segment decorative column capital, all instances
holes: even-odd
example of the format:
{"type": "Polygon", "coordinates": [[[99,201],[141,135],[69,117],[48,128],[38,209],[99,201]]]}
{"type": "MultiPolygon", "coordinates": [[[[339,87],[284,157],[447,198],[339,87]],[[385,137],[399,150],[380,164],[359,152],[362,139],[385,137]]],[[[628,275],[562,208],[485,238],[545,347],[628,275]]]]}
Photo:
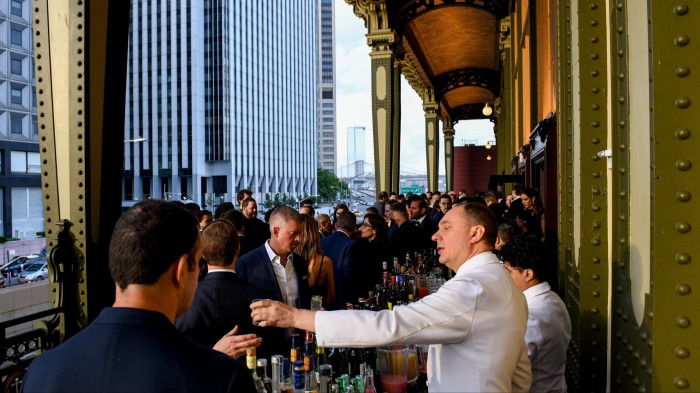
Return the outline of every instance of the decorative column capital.
{"type": "Polygon", "coordinates": [[[511,20],[510,15],[500,20],[499,37],[499,48],[501,52],[502,56],[505,52],[511,48],[511,20]]]}

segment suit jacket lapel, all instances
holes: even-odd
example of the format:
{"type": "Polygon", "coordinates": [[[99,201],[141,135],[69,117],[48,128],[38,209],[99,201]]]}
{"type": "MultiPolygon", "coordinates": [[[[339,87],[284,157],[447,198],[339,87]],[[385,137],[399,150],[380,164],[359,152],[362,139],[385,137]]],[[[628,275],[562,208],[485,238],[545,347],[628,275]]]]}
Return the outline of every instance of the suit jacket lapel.
{"type": "Polygon", "coordinates": [[[274,270],[272,266],[272,262],[269,257],[266,249],[264,245],[259,249],[262,255],[263,262],[262,267],[270,281],[270,287],[275,293],[279,301],[283,301],[282,293],[274,270]]]}

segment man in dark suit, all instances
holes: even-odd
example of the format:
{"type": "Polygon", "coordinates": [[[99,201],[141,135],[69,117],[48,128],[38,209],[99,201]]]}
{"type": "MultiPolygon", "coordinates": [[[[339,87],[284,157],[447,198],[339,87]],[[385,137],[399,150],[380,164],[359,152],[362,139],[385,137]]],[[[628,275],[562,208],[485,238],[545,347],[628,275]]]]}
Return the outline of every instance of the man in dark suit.
{"type": "Polygon", "coordinates": [[[425,233],[417,222],[409,220],[406,205],[402,203],[397,203],[392,208],[392,221],[398,227],[393,233],[389,235],[389,240],[392,256],[397,257],[400,264],[404,265],[407,252],[412,253],[419,252],[428,247],[431,240],[425,237],[425,233]]]}
{"type": "Polygon", "coordinates": [[[251,375],[242,363],[228,356],[194,342],[176,330],[173,324],[176,317],[185,313],[191,304],[198,282],[197,262],[202,256],[201,246],[196,218],[187,210],[172,203],[156,200],[149,200],[138,203],[121,216],[114,229],[109,250],[109,268],[116,285],[116,297],[112,308],[105,308],[88,327],[56,348],[41,355],[30,364],[22,386],[25,392],[95,392],[108,391],[131,392],[190,392],[199,391],[256,392],[251,375]]]}
{"type": "MultiPolygon", "coordinates": [[[[286,341],[283,329],[262,329],[253,325],[250,315],[250,303],[256,299],[267,299],[273,297],[272,292],[256,288],[250,284],[239,279],[234,270],[240,247],[238,234],[235,226],[223,218],[213,223],[202,232],[203,256],[208,265],[208,273],[199,284],[191,306],[187,313],[176,320],[175,326],[178,330],[194,340],[208,347],[214,346],[220,338],[228,334],[240,333],[238,342],[229,343],[229,349],[234,351],[233,357],[238,358],[246,353],[246,347],[259,347],[256,356],[269,359],[272,355],[286,352],[286,341]]],[[[226,213],[233,212],[241,213],[231,209],[226,213]]]]}
{"type": "Polygon", "coordinates": [[[273,294],[273,299],[298,307],[305,308],[310,308],[310,293],[308,285],[308,266],[304,258],[292,252],[298,243],[302,228],[301,220],[298,212],[287,206],[277,206],[270,216],[270,239],[261,246],[241,257],[236,264],[236,272],[240,278],[259,288],[269,291],[273,294]]]}
{"type": "Polygon", "coordinates": [[[436,247],[435,242],[431,240],[433,236],[438,229],[438,224],[428,218],[427,211],[427,203],[424,198],[418,196],[414,196],[409,199],[408,212],[411,220],[417,224],[421,229],[424,235],[424,244],[429,245],[431,249],[436,247]]]}
{"type": "Polygon", "coordinates": [[[336,223],[336,231],[330,236],[321,239],[321,248],[324,254],[330,258],[333,262],[334,274],[334,280],[336,295],[336,305],[328,305],[329,309],[335,309],[344,308],[346,302],[352,302],[357,299],[350,299],[346,297],[351,292],[349,288],[351,284],[350,280],[351,276],[351,268],[354,255],[354,246],[355,242],[352,238],[356,225],[356,218],[354,214],[348,211],[343,211],[338,216],[336,223]]]}

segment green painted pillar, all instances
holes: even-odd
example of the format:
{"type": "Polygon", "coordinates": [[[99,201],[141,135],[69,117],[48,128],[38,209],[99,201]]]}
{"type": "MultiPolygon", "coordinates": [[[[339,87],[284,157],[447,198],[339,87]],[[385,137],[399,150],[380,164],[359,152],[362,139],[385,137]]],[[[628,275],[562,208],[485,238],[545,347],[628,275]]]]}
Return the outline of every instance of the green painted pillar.
{"type": "Polygon", "coordinates": [[[580,208],[578,264],[576,269],[572,269],[572,293],[579,299],[572,299],[571,305],[573,330],[570,352],[578,364],[579,374],[579,391],[606,391],[607,360],[608,288],[608,178],[607,159],[599,157],[599,152],[606,150],[608,136],[607,132],[608,104],[607,98],[608,56],[607,16],[605,2],[579,2],[577,12],[579,64],[580,104],[580,128],[574,142],[580,144],[580,187],[575,191],[579,193],[580,208]]]}
{"type": "Polygon", "coordinates": [[[697,201],[700,196],[699,168],[700,132],[698,128],[700,117],[700,58],[697,45],[700,41],[699,3],[690,1],[648,0],[650,16],[652,132],[652,211],[653,245],[652,264],[653,326],[654,336],[652,354],[653,373],[651,391],[680,392],[700,391],[700,309],[697,305],[700,291],[700,243],[697,238],[700,227],[700,211],[697,207],[697,201]]]}
{"type": "Polygon", "coordinates": [[[429,190],[438,190],[438,159],[439,155],[438,118],[437,110],[439,105],[435,102],[432,89],[426,89],[423,95],[423,105],[425,120],[426,142],[427,183],[429,190]]]}
{"type": "Polygon", "coordinates": [[[373,134],[374,142],[376,187],[377,191],[398,191],[399,177],[400,119],[400,64],[392,49],[396,38],[395,32],[388,30],[380,33],[367,34],[368,42],[372,49],[370,55],[371,61],[373,134]]]}
{"type": "Polygon", "coordinates": [[[443,116],[443,128],[445,151],[445,162],[446,184],[446,191],[453,190],[454,184],[454,162],[453,158],[454,148],[454,136],[455,132],[452,120],[449,116],[443,116]]]}

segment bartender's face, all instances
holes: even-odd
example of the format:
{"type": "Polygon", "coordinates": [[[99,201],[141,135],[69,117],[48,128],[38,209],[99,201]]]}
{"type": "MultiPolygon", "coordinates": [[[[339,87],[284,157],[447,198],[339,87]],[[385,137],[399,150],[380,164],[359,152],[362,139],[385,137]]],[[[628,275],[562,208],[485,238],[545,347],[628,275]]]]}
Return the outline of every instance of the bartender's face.
{"type": "Polygon", "coordinates": [[[439,230],[433,235],[432,240],[437,242],[437,248],[439,256],[439,262],[456,271],[463,262],[467,260],[474,245],[470,241],[470,235],[472,227],[470,227],[463,206],[459,206],[448,211],[439,223],[439,230]]]}

